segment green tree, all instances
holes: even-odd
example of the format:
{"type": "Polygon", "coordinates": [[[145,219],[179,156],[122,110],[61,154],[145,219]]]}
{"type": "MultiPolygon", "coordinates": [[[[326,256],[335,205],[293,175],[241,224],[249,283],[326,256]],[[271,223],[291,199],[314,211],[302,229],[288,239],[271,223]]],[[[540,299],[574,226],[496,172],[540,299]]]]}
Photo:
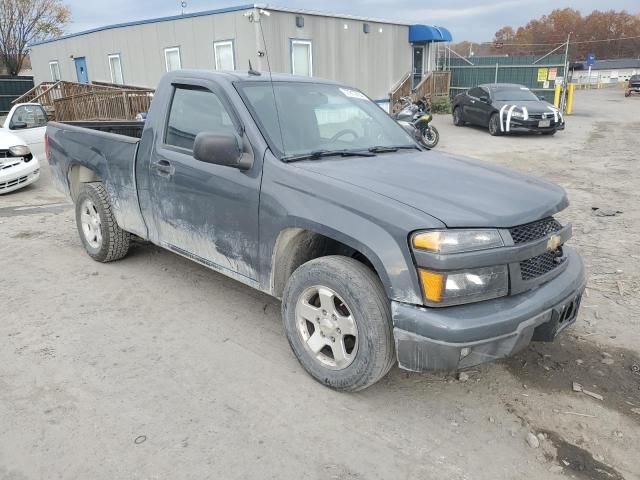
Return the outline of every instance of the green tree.
{"type": "Polygon", "coordinates": [[[28,51],[28,44],[62,35],[64,27],[70,22],[70,9],[60,0],[0,0],[0,61],[7,69],[10,74],[17,75],[21,69],[28,51]]]}

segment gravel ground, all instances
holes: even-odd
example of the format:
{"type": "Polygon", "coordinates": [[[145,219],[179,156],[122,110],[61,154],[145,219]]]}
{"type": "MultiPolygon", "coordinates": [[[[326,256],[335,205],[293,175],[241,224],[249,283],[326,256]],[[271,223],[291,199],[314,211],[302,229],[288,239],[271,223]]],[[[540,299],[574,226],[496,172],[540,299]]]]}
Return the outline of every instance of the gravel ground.
{"type": "Polygon", "coordinates": [[[18,192],[0,197],[0,295],[3,317],[0,323],[0,479],[148,479],[163,478],[296,479],[510,479],[519,478],[640,479],[640,376],[631,369],[640,362],[640,240],[639,97],[624,99],[620,90],[578,91],[574,116],[567,118],[568,129],[552,137],[523,136],[494,138],[476,127],[455,128],[448,117],[437,117],[442,150],[492,161],[541,176],[565,186],[573,203],[560,218],[574,223],[574,243],[584,256],[589,272],[589,288],[577,323],[552,344],[536,344],[513,359],[476,368],[461,377],[409,374],[396,368],[380,383],[359,394],[338,394],[315,383],[300,368],[285,339],[277,301],[182,258],[149,245],[137,246],[125,260],[105,265],[93,262],[81,249],[70,204],[52,188],[46,164],[39,182],[18,192]],[[596,217],[593,207],[621,210],[615,217],[596,217]],[[572,381],[603,399],[572,391],[572,381]]]}

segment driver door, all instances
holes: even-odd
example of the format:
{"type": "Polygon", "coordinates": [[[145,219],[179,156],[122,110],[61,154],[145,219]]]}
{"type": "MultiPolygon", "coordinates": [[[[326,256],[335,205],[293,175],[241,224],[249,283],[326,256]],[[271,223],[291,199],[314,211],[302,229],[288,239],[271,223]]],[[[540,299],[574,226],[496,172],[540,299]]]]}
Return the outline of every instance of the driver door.
{"type": "Polygon", "coordinates": [[[193,156],[193,146],[196,135],[202,132],[233,132],[240,136],[240,123],[233,108],[222,91],[211,82],[197,83],[182,82],[173,86],[172,99],[168,110],[165,130],[157,136],[148,167],[152,219],[149,226],[150,239],[155,242],[227,274],[234,273],[251,280],[257,279],[258,212],[261,172],[261,159],[255,159],[253,167],[244,171],[235,168],[198,161],[193,156]]]}

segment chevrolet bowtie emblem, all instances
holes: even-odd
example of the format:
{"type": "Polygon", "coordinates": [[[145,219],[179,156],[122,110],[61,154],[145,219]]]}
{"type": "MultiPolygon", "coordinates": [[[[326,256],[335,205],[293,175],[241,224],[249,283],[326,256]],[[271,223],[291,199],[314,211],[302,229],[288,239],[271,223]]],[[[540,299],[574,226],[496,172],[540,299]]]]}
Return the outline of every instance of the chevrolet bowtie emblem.
{"type": "Polygon", "coordinates": [[[558,235],[554,235],[550,236],[547,242],[547,250],[552,251],[557,249],[560,245],[561,241],[561,237],[558,235]]]}

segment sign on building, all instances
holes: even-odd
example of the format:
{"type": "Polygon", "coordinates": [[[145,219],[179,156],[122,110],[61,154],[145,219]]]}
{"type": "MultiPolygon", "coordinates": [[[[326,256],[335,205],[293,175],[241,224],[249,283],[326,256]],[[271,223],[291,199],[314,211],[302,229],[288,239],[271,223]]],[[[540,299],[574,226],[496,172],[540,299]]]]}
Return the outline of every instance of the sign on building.
{"type": "Polygon", "coordinates": [[[538,68],[537,73],[537,81],[539,82],[543,82],[547,81],[548,75],[548,68],[538,68]]]}

